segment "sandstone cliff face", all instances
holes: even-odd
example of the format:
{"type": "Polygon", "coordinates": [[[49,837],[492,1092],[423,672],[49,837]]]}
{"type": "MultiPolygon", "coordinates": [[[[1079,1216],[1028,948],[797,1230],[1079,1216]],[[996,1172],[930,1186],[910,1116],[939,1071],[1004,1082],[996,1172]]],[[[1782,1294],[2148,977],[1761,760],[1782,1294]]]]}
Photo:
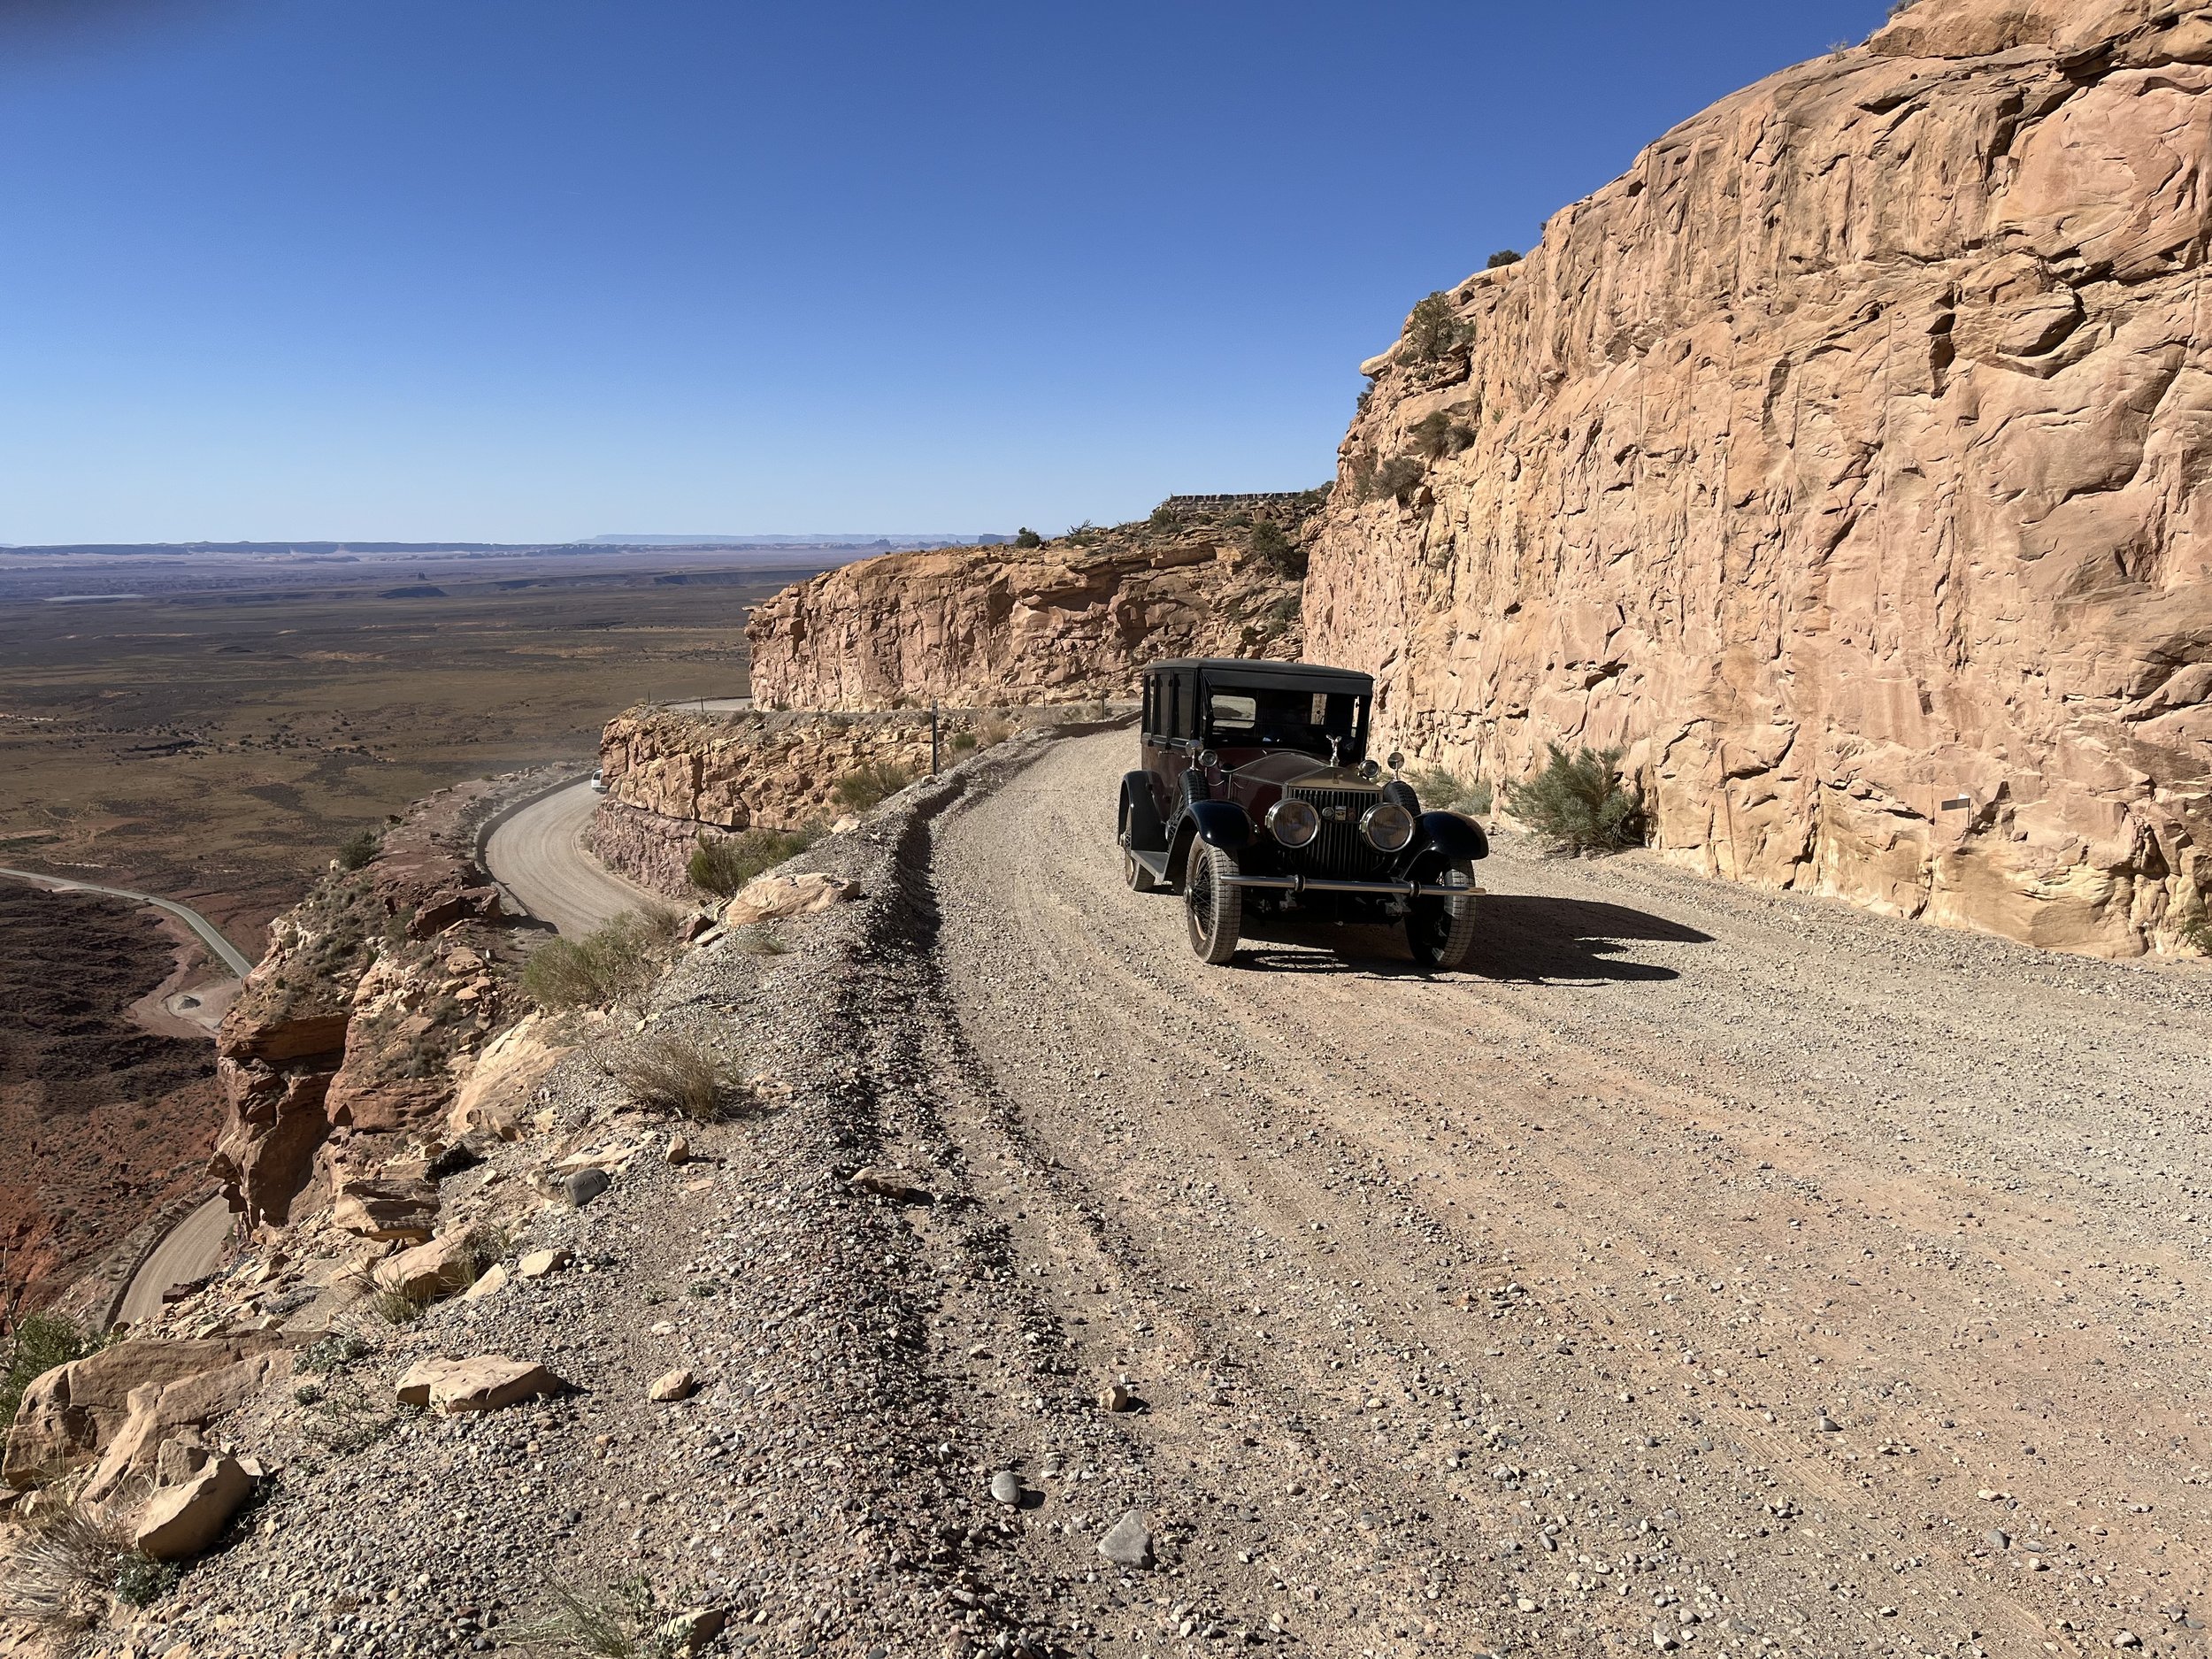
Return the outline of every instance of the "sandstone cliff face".
{"type": "Polygon", "coordinates": [[[1299,652],[1297,579],[1318,495],[1288,496],[1175,498],[1144,523],[1079,532],[1026,550],[1002,546],[889,555],[852,565],[787,589],[755,610],[748,628],[752,692],[762,707],[868,710],[927,704],[933,697],[951,706],[1048,703],[1130,695],[1137,666],[1155,657],[1187,654],[1293,657],[1299,652]]]}
{"type": "Polygon", "coordinates": [[[2064,948],[2118,956],[2172,946],[2205,903],[2212,738],[2212,393],[2206,351],[2207,144],[2212,138],[2212,9],[2148,0],[1925,0],[1859,48],[1786,71],[1707,111],[1649,147],[1623,179],[1555,216],[1525,263],[1472,277],[1448,297],[1465,344],[1432,325],[1365,367],[1376,381],[1351,429],[1304,597],[1309,655],[1379,673],[1385,734],[1415,752],[1509,779],[1529,770],[1547,738],[1625,747],[1654,805],[1658,846],[1706,869],[2064,948]]]}
{"type": "MultiPolygon", "coordinates": [[[[610,722],[602,733],[601,763],[609,794],[593,821],[592,849],[604,863],[655,891],[684,900],[696,896],[684,872],[700,834],[757,827],[787,829],[833,821],[846,810],[833,796],[839,780],[865,766],[883,764],[918,777],[931,759],[929,718],[926,712],[694,714],[677,708],[634,709],[610,722]]],[[[988,714],[954,710],[940,717],[941,758],[948,763],[1005,725],[988,714]]]]}
{"type": "Polygon", "coordinates": [[[250,975],[218,1033],[219,1071],[231,1110],[210,1168],[250,1225],[287,1222],[334,1131],[342,1141],[419,1131],[441,1122],[474,1052],[497,1027],[510,996],[497,892],[474,862],[469,830],[481,787],[465,786],[430,798],[387,834],[380,856],[358,872],[334,872],[272,927],[273,948],[250,975]]]}

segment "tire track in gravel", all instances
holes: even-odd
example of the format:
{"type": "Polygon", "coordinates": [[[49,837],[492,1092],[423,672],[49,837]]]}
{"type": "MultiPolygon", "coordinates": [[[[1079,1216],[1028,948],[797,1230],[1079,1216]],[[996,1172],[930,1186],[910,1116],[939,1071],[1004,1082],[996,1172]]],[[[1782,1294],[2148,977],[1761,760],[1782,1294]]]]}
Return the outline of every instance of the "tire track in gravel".
{"type": "Polygon", "coordinates": [[[2117,1625],[2196,1652],[2182,1609],[2203,1593],[2203,1237],[2125,1202],[2144,1180],[2212,1192],[2185,1105],[2212,1024],[2201,976],[2062,958],[1694,879],[1638,859],[1595,869],[1494,858],[1479,972],[1427,980],[1381,947],[1350,959],[1286,933],[1219,971],[1187,956],[1177,903],[1121,887],[1107,808],[1127,737],[1064,742],[997,793],[966,799],[932,827],[939,985],[921,1001],[944,1096],[936,1158],[963,1170],[989,1239],[1001,1345],[1051,1328],[1042,1410],[978,1371],[967,1414],[1033,1457],[1022,1544],[1079,1638],[1103,1654],[1204,1649],[1210,1625],[1321,1654],[1648,1650],[1659,1637],[1714,1653],[2008,1652],[2106,1646],[2117,1625]],[[1125,1501],[1168,1534],[1156,1576],[1107,1571],[1090,1544],[1125,1501]],[[1151,1409],[1109,1417],[1083,1402],[1125,1369],[1151,1409]],[[2065,1148],[2111,1147],[2114,1177],[2065,1148]],[[1989,1542],[1993,1525],[2041,1553],[1989,1542]]]}

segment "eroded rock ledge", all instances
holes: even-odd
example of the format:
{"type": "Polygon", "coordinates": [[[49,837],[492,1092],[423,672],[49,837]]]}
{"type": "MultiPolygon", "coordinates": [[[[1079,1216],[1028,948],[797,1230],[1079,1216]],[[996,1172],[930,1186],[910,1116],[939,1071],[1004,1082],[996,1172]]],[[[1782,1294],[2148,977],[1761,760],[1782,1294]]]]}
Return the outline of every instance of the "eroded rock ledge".
{"type": "Polygon", "coordinates": [[[1529,770],[1549,739],[1624,747],[1654,804],[1659,846],[1709,872],[1836,894],[1879,909],[2108,956],[2172,947],[2204,910],[2212,794],[2212,382],[2206,364],[2207,154],[2212,141],[2212,11],[2153,1],[1926,0],[1858,48],[1795,67],[1724,101],[1652,144],[1623,179],[1556,215],[1524,263],[1468,279],[1448,298],[1471,345],[1409,334],[1369,368],[1375,385],[1349,433],[1304,597],[1309,654],[1379,673],[1386,734],[1411,751],[1510,779],[1529,770]]]}
{"type": "Polygon", "coordinates": [[[754,695],[764,707],[854,710],[926,706],[933,698],[955,706],[1062,702],[1129,695],[1137,665],[1154,657],[1185,654],[1294,657],[1300,650],[1298,584],[1322,491],[1279,496],[1171,497],[1148,520],[1108,528],[1084,528],[1028,550],[1002,546],[890,555],[847,566],[785,590],[755,610],[748,627],[754,695]]]}

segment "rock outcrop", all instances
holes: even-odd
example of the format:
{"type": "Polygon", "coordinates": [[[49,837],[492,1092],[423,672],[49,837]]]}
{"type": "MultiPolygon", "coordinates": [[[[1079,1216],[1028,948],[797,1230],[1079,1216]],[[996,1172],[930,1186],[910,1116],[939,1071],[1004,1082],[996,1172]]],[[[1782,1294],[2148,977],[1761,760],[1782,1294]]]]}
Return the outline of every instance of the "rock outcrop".
{"type": "Polygon", "coordinates": [[[231,1110],[211,1166],[234,1206],[253,1225],[287,1222],[334,1130],[345,1137],[391,1137],[441,1125],[478,1048],[499,1028],[509,1001],[515,952],[500,926],[499,895],[473,859],[472,831],[488,794],[474,784],[432,796],[386,834],[380,854],[359,871],[334,871],[297,906],[273,924],[272,949],[250,976],[218,1034],[219,1067],[231,1110]]]}
{"type": "Polygon", "coordinates": [[[1624,178],[1553,218],[1535,251],[1425,304],[1384,357],[1348,437],[1304,597],[1309,655],[1379,673],[1383,736],[1417,754],[1509,779],[1529,771],[1547,739],[1626,748],[1666,853],[1706,870],[2108,956],[2170,947],[2205,912],[2212,721],[2212,383],[2206,359],[2207,162],[2212,142],[2212,10],[2153,0],[1924,0],[1858,47],[1782,73],[1701,114],[1650,146],[1624,178]]]}
{"type": "Polygon", "coordinates": [[[762,707],[860,710],[927,705],[933,698],[950,707],[1037,703],[1132,695],[1136,667],[1156,657],[1188,654],[1291,657],[1299,655],[1298,584],[1322,491],[1278,496],[1171,498],[1148,520],[1107,529],[1083,528],[1031,549],[998,546],[888,555],[851,565],[787,589],[755,610],[748,627],[752,692],[762,707]]]}
{"type": "MultiPolygon", "coordinates": [[[[693,896],[685,868],[700,835],[759,828],[793,829],[833,821],[848,810],[835,795],[841,780],[870,767],[911,778],[926,772],[931,757],[930,718],[926,712],[698,714],[668,707],[633,710],[610,722],[603,733],[600,758],[609,794],[594,819],[591,845],[602,861],[649,888],[680,899],[693,896]]],[[[1010,722],[989,713],[947,711],[940,718],[940,757],[945,764],[1012,729],[1010,722]]]]}

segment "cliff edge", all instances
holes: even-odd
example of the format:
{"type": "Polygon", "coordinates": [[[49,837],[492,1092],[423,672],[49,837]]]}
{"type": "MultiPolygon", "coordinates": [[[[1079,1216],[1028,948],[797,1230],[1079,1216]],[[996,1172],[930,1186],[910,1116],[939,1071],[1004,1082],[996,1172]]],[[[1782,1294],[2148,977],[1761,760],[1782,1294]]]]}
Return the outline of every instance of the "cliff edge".
{"type": "Polygon", "coordinates": [[[1363,367],[1374,380],[1348,435],[1304,594],[1308,654],[1378,673],[1385,736],[1415,753],[1509,779],[1532,768],[1548,739],[1624,748],[1650,800],[1659,848],[1701,869],[2098,955],[2171,948],[2204,918],[2212,826],[2212,388],[2205,357],[2206,165],[2212,108],[2212,9],[2140,0],[2112,5],[1925,0],[1858,47],[1786,71],[1714,106],[1649,146],[1623,178],[1554,217],[1532,253],[1423,303],[1396,346],[1363,367]]]}
{"type": "Polygon", "coordinates": [[[1033,548],[998,546],[888,555],[845,566],[787,589],[755,609],[748,626],[752,692],[762,708],[862,710],[926,706],[933,699],[956,707],[1047,703],[1131,695],[1136,666],[1156,657],[1187,654],[1292,657],[1299,654],[1299,586],[1323,491],[1279,495],[1170,498],[1148,519],[1110,528],[1085,526],[1033,548]]]}

